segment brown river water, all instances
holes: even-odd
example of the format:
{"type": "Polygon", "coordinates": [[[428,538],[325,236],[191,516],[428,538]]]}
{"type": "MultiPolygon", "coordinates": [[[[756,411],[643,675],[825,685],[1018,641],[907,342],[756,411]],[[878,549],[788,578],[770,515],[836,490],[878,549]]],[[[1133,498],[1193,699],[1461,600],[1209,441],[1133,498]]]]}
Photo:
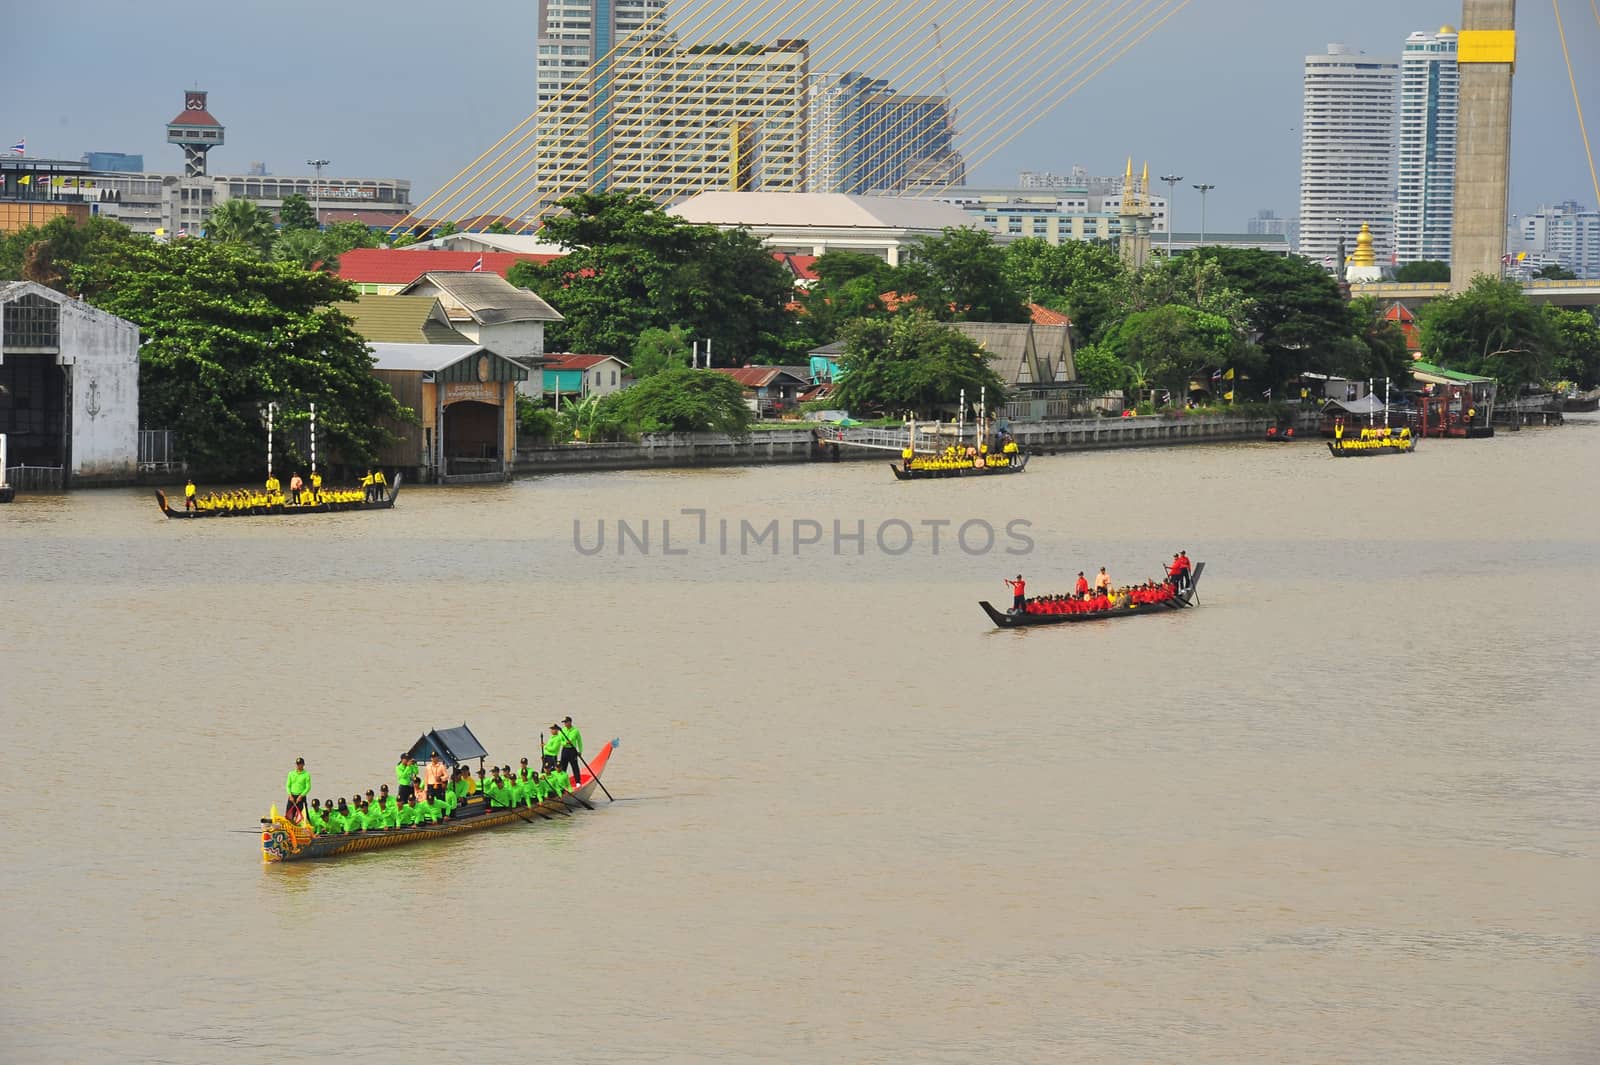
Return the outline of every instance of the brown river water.
{"type": "Polygon", "coordinates": [[[85,492],[0,506],[0,707],[7,771],[0,780],[0,1062],[673,1062],[1558,1063],[1600,1061],[1600,505],[1600,421],[1573,418],[1565,428],[1424,445],[1415,456],[1338,462],[1312,441],[1040,457],[1023,477],[897,484],[878,463],[558,476],[484,489],[406,488],[393,512],[315,518],[168,522],[143,491],[85,492]],[[391,782],[395,756],[425,729],[468,722],[501,762],[533,754],[540,728],[570,712],[591,748],[622,736],[605,780],[618,801],[568,819],[320,863],[263,867],[254,826],[303,754],[320,797],[391,782]],[[1196,610],[1095,625],[997,632],[977,609],[1020,570],[1034,592],[1065,588],[1079,569],[1142,580],[1181,547],[1207,564],[1196,610]]]}

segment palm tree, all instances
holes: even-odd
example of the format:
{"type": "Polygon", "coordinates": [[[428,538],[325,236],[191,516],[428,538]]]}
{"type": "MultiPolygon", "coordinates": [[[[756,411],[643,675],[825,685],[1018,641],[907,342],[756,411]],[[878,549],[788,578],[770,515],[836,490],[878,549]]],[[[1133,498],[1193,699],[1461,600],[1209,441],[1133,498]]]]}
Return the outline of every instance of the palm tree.
{"type": "Polygon", "coordinates": [[[1149,384],[1150,371],[1141,360],[1132,364],[1127,367],[1128,382],[1135,388],[1135,406],[1142,401],[1143,395],[1149,384]]]}
{"type": "Polygon", "coordinates": [[[277,261],[292,262],[308,270],[320,264],[320,269],[326,272],[336,271],[338,267],[338,257],[328,253],[323,235],[314,230],[300,229],[286,229],[278,232],[272,248],[272,258],[277,261]]]}
{"type": "Polygon", "coordinates": [[[250,248],[264,257],[273,243],[276,231],[270,216],[247,199],[230,199],[218,206],[210,215],[206,225],[205,235],[208,240],[239,245],[250,248]]]}

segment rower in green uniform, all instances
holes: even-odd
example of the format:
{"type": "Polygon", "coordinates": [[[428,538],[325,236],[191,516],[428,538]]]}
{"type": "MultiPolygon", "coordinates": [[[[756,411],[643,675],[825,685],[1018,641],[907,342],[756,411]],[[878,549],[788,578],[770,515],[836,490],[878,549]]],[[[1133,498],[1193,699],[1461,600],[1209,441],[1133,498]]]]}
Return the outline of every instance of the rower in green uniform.
{"type": "Polygon", "coordinates": [[[416,800],[414,794],[399,804],[396,816],[396,827],[411,827],[418,824],[416,800]]]}
{"type": "Polygon", "coordinates": [[[441,808],[444,804],[444,799],[430,801],[424,800],[415,804],[417,812],[417,821],[418,825],[438,823],[442,815],[441,808]]]}
{"type": "Polygon", "coordinates": [[[573,782],[580,778],[579,757],[582,752],[582,739],[581,732],[573,726],[572,718],[568,716],[563,718],[559,734],[563,744],[559,750],[560,768],[567,772],[573,782]]]}
{"type": "Polygon", "coordinates": [[[413,794],[418,768],[409,753],[402,753],[399,763],[395,766],[395,772],[398,789],[398,798],[401,803],[405,801],[413,794]]]}
{"type": "Polygon", "coordinates": [[[294,769],[287,774],[285,787],[288,795],[284,817],[291,822],[304,823],[306,799],[311,783],[310,775],[305,769],[305,762],[303,758],[296,758],[294,769]]]}
{"type": "Polygon", "coordinates": [[[561,725],[553,724],[549,728],[550,736],[546,738],[542,753],[542,769],[547,773],[557,766],[559,754],[562,746],[561,734],[561,725]]]}

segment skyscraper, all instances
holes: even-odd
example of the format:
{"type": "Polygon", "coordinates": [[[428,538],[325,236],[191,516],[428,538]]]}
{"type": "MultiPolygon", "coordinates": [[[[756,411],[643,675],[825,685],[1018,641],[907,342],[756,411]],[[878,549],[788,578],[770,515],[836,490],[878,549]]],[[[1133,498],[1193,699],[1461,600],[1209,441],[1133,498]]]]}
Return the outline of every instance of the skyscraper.
{"type": "Polygon", "coordinates": [[[940,188],[965,184],[965,164],[955,147],[951,109],[946,96],[897,93],[886,81],[853,72],[841,74],[821,73],[810,76],[810,136],[807,191],[864,194],[875,190],[899,191],[911,188],[940,188]]]}
{"type": "Polygon", "coordinates": [[[1395,242],[1397,264],[1426,260],[1448,262],[1451,258],[1459,87],[1457,63],[1457,33],[1446,25],[1435,34],[1416,32],[1407,37],[1401,61],[1401,106],[1395,242]]]}
{"type": "Polygon", "coordinates": [[[576,82],[590,66],[605,59],[620,41],[641,28],[665,9],[665,0],[539,0],[539,21],[536,84],[540,103],[544,102],[557,90],[576,82]]]}
{"type": "Polygon", "coordinates": [[[1378,262],[1389,263],[1394,247],[1396,137],[1396,101],[1399,78],[1399,63],[1354,53],[1343,45],[1331,44],[1326,53],[1305,58],[1300,203],[1300,253],[1314,260],[1333,260],[1342,235],[1350,251],[1363,222],[1370,225],[1378,262]]]}

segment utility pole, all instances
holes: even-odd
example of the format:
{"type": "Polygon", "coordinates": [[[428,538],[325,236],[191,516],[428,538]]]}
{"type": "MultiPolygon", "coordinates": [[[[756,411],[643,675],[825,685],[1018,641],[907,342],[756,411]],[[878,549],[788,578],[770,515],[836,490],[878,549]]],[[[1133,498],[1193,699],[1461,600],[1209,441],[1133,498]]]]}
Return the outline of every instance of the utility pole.
{"type": "Polygon", "coordinates": [[[1169,196],[1166,221],[1167,229],[1167,257],[1170,262],[1172,256],[1173,226],[1173,211],[1175,200],[1175,186],[1183,181],[1183,176],[1170,174],[1161,176],[1161,180],[1169,185],[1169,196]]]}
{"type": "Polygon", "coordinates": [[[1201,193],[1202,209],[1201,245],[1205,244],[1207,239],[1206,224],[1206,195],[1210,190],[1214,189],[1217,185],[1205,183],[1193,184],[1193,187],[1201,193]]]}
{"type": "Polygon", "coordinates": [[[330,164],[330,160],[322,158],[307,159],[307,164],[313,167],[315,175],[313,187],[314,219],[317,229],[321,230],[322,226],[320,216],[320,200],[321,178],[322,169],[330,164]]]}

